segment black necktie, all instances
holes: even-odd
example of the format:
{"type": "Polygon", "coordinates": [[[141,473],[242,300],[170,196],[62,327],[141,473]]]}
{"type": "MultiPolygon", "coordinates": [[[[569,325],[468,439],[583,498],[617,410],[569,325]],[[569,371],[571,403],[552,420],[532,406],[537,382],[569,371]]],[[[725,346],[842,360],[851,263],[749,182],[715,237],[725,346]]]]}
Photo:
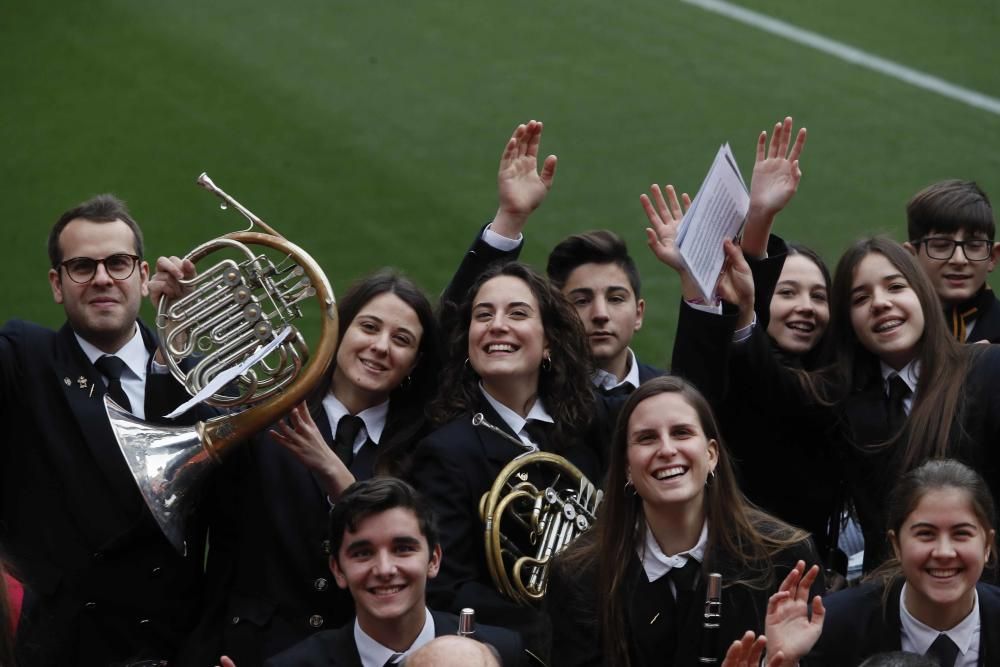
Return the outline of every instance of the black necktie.
{"type": "Polygon", "coordinates": [[[941,667],[954,667],[959,651],[958,646],[945,634],[941,632],[931,645],[925,655],[936,659],[941,667]]]}
{"type": "Polygon", "coordinates": [[[334,443],[334,451],[349,469],[353,461],[354,455],[353,449],[355,441],[360,430],[364,424],[363,420],[359,417],[352,415],[346,415],[338,421],[334,443]]]}
{"type": "Polygon", "coordinates": [[[118,357],[111,355],[105,355],[96,360],[94,364],[96,369],[107,378],[107,394],[120,406],[131,412],[132,408],[131,404],[123,389],[120,378],[127,365],[118,357]]]}
{"type": "Polygon", "coordinates": [[[907,415],[905,409],[905,400],[910,396],[911,392],[909,387],[900,375],[897,374],[892,376],[889,382],[889,392],[887,402],[887,422],[890,437],[895,435],[902,429],[906,422],[907,415]]]}
{"type": "Polygon", "coordinates": [[[390,667],[401,664],[401,659],[404,654],[398,652],[392,654],[386,662],[383,667],[390,667]]]}
{"type": "Polygon", "coordinates": [[[549,433],[554,424],[547,422],[533,419],[526,422],[525,427],[529,435],[532,442],[537,446],[539,450],[548,450],[549,433]]]}
{"type": "Polygon", "coordinates": [[[602,387],[600,390],[603,395],[607,397],[627,397],[633,390],[632,384],[624,383],[611,388],[606,388],[602,387]]]}
{"type": "Polygon", "coordinates": [[[679,568],[673,568],[667,573],[676,588],[676,598],[678,614],[678,627],[682,626],[690,609],[701,567],[700,563],[693,557],[688,557],[684,565],[679,568]]]}

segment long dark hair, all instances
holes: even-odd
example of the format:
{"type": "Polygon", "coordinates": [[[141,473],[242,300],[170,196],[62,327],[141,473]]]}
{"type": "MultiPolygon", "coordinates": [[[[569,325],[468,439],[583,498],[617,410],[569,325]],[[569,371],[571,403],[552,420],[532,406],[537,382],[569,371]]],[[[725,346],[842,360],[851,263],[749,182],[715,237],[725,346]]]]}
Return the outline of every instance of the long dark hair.
{"type": "MultiPolygon", "coordinates": [[[[416,364],[408,377],[390,393],[390,412],[387,424],[387,433],[391,433],[391,438],[379,444],[375,467],[376,474],[397,474],[403,469],[404,451],[425,424],[426,397],[432,394],[436,385],[436,375],[440,365],[440,337],[432,306],[425,295],[415,283],[397,271],[390,269],[381,269],[353,283],[338,302],[338,341],[342,341],[346,332],[357,315],[372,299],[387,293],[395,295],[415,312],[423,330],[418,347],[416,364]]],[[[322,401],[331,388],[333,375],[332,371],[310,399],[310,410],[315,417],[322,409],[322,401]]]]}
{"type": "Polygon", "coordinates": [[[626,574],[645,538],[645,520],[642,499],[639,495],[625,490],[627,475],[628,426],[631,415],[643,400],[665,393],[677,393],[696,411],[706,439],[716,439],[719,453],[714,478],[706,485],[704,510],[708,525],[708,539],[702,571],[721,571],[737,575],[726,580],[726,586],[742,585],[765,589],[774,583],[773,555],[808,538],[808,533],[792,527],[756,508],[745,499],[738,487],[728,452],[723,443],[717,423],[707,401],[693,385],[676,376],[661,376],[645,382],[631,394],[622,407],[614,433],[604,499],[592,534],[570,546],[559,558],[559,568],[570,573],[597,565],[597,615],[607,664],[626,667],[630,664],[625,595],[626,574]]]}
{"type": "Polygon", "coordinates": [[[853,327],[851,317],[851,291],[857,266],[871,253],[881,254],[899,271],[916,294],[924,315],[924,329],[916,355],[920,368],[917,391],[906,428],[879,446],[892,446],[903,441],[905,449],[901,458],[902,470],[907,470],[932,457],[942,457],[948,454],[955,424],[963,405],[964,383],[971,361],[981,350],[958,343],[947,330],[939,299],[930,281],[911,255],[899,244],[883,236],[856,241],[842,256],[836,269],[831,300],[831,321],[830,332],[835,362],[820,374],[805,378],[808,389],[825,402],[836,402],[881,380],[880,359],[861,344],[853,327]]]}
{"type": "MultiPolygon", "coordinates": [[[[889,498],[887,517],[887,534],[895,535],[897,540],[906,518],[913,512],[924,496],[931,492],[944,489],[957,489],[966,493],[970,506],[986,533],[990,554],[986,564],[990,568],[997,563],[997,547],[995,537],[990,538],[990,531],[995,530],[996,522],[995,502],[989,487],[979,473],[965,464],[953,459],[933,459],[906,473],[895,486],[889,498]]],[[[868,577],[883,582],[887,596],[893,580],[903,575],[899,561],[894,555],[868,577]]]]}
{"type": "Polygon", "coordinates": [[[477,412],[482,401],[478,375],[467,365],[469,333],[473,303],[481,287],[488,281],[499,276],[510,276],[520,279],[528,286],[538,303],[543,327],[551,352],[550,367],[539,374],[537,395],[555,421],[553,444],[558,447],[586,433],[592,419],[594,402],[590,381],[591,361],[583,327],[574,309],[547,279],[522,263],[494,264],[478,278],[463,300],[451,329],[447,334],[450,341],[446,363],[440,377],[438,397],[431,403],[430,417],[439,425],[449,422],[468,412],[477,412]]]}

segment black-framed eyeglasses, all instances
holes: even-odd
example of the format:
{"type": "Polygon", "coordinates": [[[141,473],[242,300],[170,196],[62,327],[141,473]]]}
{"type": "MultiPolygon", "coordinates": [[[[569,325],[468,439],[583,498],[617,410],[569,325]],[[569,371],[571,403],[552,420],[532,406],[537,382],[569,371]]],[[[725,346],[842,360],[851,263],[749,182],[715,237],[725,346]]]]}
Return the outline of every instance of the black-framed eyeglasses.
{"type": "Polygon", "coordinates": [[[137,263],[140,257],[136,255],[117,253],[101,259],[97,259],[86,257],[80,257],[72,258],[62,262],[61,266],[72,281],[82,284],[88,283],[96,276],[97,267],[103,264],[106,272],[113,280],[125,280],[133,274],[137,263]]]}
{"type": "Polygon", "coordinates": [[[986,261],[991,255],[994,242],[990,239],[969,239],[962,241],[957,241],[948,237],[926,237],[912,243],[916,245],[923,244],[928,257],[938,260],[947,260],[951,259],[957,247],[961,247],[966,259],[970,261],[986,261]]]}

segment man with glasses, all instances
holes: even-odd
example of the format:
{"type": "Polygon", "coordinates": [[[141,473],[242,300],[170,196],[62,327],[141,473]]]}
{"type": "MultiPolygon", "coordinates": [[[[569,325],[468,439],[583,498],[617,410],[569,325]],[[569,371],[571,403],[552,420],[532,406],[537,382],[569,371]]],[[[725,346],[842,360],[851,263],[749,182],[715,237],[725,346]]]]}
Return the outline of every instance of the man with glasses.
{"type": "Polygon", "coordinates": [[[1000,342],[1000,305],[986,281],[1000,257],[1000,244],[994,243],[995,223],[992,207],[986,195],[974,181],[946,180],[931,185],[917,193],[907,205],[908,231],[910,241],[903,245],[915,256],[933,283],[944,308],[946,318],[954,336],[961,342],[1000,342]]]}
{"type": "Polygon", "coordinates": [[[7,430],[0,443],[0,546],[16,572],[38,599],[40,621],[19,636],[19,665],[159,665],[170,659],[197,613],[201,590],[200,567],[201,539],[189,540],[186,557],[174,551],[147,510],[113,435],[104,406],[105,392],[140,419],[151,420],[173,409],[188,396],[169,374],[153,371],[152,358],[156,346],[153,334],[137,319],[141,301],[149,292],[149,268],[143,257],[142,234],[121,200],[102,194],[64,213],[51,230],[48,246],[51,264],[49,280],[55,302],[63,305],[67,322],[58,332],[15,319],[0,329],[0,414],[7,430]]]}

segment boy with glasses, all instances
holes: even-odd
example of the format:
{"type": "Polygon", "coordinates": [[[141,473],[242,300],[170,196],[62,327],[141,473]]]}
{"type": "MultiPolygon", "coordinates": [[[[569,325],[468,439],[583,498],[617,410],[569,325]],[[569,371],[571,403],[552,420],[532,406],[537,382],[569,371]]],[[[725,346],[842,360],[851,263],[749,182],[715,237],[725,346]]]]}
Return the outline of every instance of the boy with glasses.
{"type": "Polygon", "coordinates": [[[946,318],[955,337],[962,342],[1000,342],[1000,305],[986,281],[1000,257],[1000,244],[994,243],[995,223],[992,207],[986,195],[974,181],[946,180],[931,185],[917,193],[907,205],[908,233],[910,241],[903,244],[916,258],[932,281],[944,308],[946,318]]]}

